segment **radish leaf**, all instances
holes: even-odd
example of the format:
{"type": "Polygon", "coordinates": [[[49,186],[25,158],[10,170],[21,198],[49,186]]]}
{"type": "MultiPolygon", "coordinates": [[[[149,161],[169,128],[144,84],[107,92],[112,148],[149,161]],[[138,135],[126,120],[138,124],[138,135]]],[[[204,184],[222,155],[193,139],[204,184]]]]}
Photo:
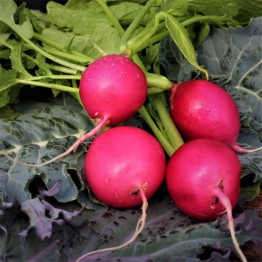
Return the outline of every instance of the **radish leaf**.
{"type": "MultiPolygon", "coordinates": [[[[228,261],[230,253],[232,255],[232,243],[227,227],[227,218],[224,216],[213,222],[209,223],[200,223],[181,213],[173,204],[168,197],[164,197],[160,194],[149,201],[150,203],[148,210],[148,216],[145,229],[137,239],[127,247],[111,253],[106,252],[94,254],[91,260],[114,261],[118,260],[123,261],[139,261],[144,262],[149,261],[201,261],[228,261]]],[[[69,212],[69,218],[62,228],[58,225],[52,227],[53,233],[47,241],[40,241],[33,230],[27,232],[28,236],[22,248],[14,248],[16,245],[20,247],[18,234],[30,226],[21,219],[19,220],[24,222],[10,226],[10,222],[17,216],[16,212],[11,213],[12,208],[6,207],[2,219],[8,227],[5,229],[8,234],[3,235],[3,254],[7,254],[9,250],[12,250],[14,258],[29,262],[33,258],[38,261],[55,261],[60,260],[67,261],[71,261],[77,258],[83,253],[100,248],[117,245],[130,236],[135,227],[137,221],[142,211],[136,208],[123,210],[111,208],[107,210],[83,211],[76,217],[73,215],[80,211],[69,212]]],[[[258,243],[262,241],[262,219],[258,217],[258,212],[255,210],[244,210],[246,211],[235,216],[235,223],[238,229],[236,234],[241,245],[248,242],[258,243]]],[[[79,210],[76,206],[71,204],[64,205],[64,212],[60,213],[62,217],[68,213],[65,210],[79,210]]],[[[48,223],[53,221],[53,224],[58,224],[53,214],[48,223]]],[[[55,214],[59,213],[61,209],[57,208],[55,214]]],[[[36,224],[41,226],[41,221],[36,224]]],[[[45,204],[42,200],[41,206],[45,204]]],[[[44,217],[39,217],[40,220],[44,217]]]]}
{"type": "Polygon", "coordinates": [[[52,234],[52,230],[53,224],[57,224],[61,226],[63,225],[65,221],[71,221],[74,217],[79,215],[81,211],[69,212],[62,209],[55,208],[47,202],[38,198],[34,198],[36,199],[31,199],[26,201],[21,204],[21,211],[28,215],[30,222],[29,226],[24,230],[19,233],[19,235],[25,238],[28,234],[29,230],[34,229],[36,230],[36,235],[42,240],[46,238],[50,238],[52,234]]]}
{"type": "Polygon", "coordinates": [[[2,200],[9,202],[16,200],[22,202],[31,198],[30,185],[38,178],[49,190],[58,181],[62,182],[61,191],[55,196],[59,202],[68,202],[76,199],[78,195],[78,190],[83,188],[83,183],[80,174],[82,164],[78,166],[81,156],[84,152],[86,146],[80,146],[76,153],[69,157],[56,162],[50,165],[39,167],[30,167],[19,164],[18,162],[29,163],[37,163],[42,162],[59,154],[85,132],[92,128],[91,122],[87,117],[81,106],[76,104],[72,104],[73,99],[61,100],[54,100],[58,103],[53,105],[42,103],[21,103],[16,106],[16,110],[22,114],[13,120],[0,119],[0,127],[1,131],[0,138],[0,162],[1,178],[0,189],[2,200]],[[72,178],[72,173],[75,173],[80,187],[79,189],[72,178]]]}

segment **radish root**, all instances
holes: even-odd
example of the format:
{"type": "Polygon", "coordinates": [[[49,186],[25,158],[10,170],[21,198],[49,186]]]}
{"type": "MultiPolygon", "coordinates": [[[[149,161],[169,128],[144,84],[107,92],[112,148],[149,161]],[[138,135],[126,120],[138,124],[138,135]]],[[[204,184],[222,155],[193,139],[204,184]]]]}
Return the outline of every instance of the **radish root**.
{"type": "Polygon", "coordinates": [[[229,228],[233,244],[242,262],[247,262],[247,260],[245,256],[240,247],[236,237],[234,226],[234,222],[232,214],[232,207],[231,203],[229,199],[223,191],[218,187],[214,187],[212,190],[213,194],[217,197],[223,206],[225,207],[228,221],[228,228],[229,228]]]}
{"type": "Polygon", "coordinates": [[[108,117],[104,117],[91,131],[85,134],[76,141],[64,152],[51,159],[41,163],[26,163],[18,161],[9,156],[7,156],[8,158],[17,164],[30,167],[39,167],[47,165],[64,157],[71,153],[72,151],[76,150],[79,145],[89,138],[93,136],[99,132],[100,130],[106,126],[107,126],[108,122],[109,122],[108,117]]]}
{"type": "Polygon", "coordinates": [[[262,150],[262,147],[254,148],[255,149],[250,149],[244,148],[240,146],[237,144],[236,144],[231,147],[238,153],[251,153],[256,152],[262,150]]]}
{"type": "Polygon", "coordinates": [[[118,246],[105,248],[89,252],[78,258],[75,262],[79,262],[84,259],[91,255],[98,253],[109,251],[114,251],[122,248],[128,245],[133,242],[142,231],[144,229],[146,220],[146,213],[148,206],[148,202],[147,200],[143,189],[140,189],[139,191],[143,202],[142,207],[142,213],[137,223],[135,231],[131,238],[129,239],[125,242],[119,245],[118,246]]]}

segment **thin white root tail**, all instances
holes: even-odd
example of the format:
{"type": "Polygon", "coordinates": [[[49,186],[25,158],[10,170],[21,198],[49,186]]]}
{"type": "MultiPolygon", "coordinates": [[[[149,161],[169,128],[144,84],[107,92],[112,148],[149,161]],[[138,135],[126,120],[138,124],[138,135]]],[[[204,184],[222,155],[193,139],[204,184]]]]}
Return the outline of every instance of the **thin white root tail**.
{"type": "Polygon", "coordinates": [[[245,149],[249,152],[248,153],[256,152],[262,150],[262,147],[257,147],[259,148],[251,149],[245,149]]]}
{"type": "Polygon", "coordinates": [[[148,202],[147,200],[143,189],[139,189],[141,190],[139,191],[143,202],[142,207],[142,213],[137,223],[135,231],[133,235],[125,242],[117,246],[105,248],[89,252],[85,254],[78,258],[75,262],[79,262],[84,259],[94,254],[99,253],[110,251],[114,251],[122,248],[128,245],[134,241],[137,237],[143,230],[145,226],[146,218],[146,213],[148,206],[148,202]]]}
{"type": "Polygon", "coordinates": [[[108,119],[106,118],[104,118],[89,132],[85,134],[71,145],[66,151],[62,153],[51,159],[41,163],[26,163],[18,161],[9,156],[7,156],[7,158],[16,163],[24,166],[33,167],[39,167],[47,165],[64,157],[71,153],[72,151],[76,150],[79,145],[89,138],[95,135],[96,134],[104,127],[108,124],[108,119]]]}
{"type": "Polygon", "coordinates": [[[251,153],[256,152],[262,150],[262,147],[260,147],[252,149],[247,149],[249,148],[242,147],[237,144],[236,144],[231,147],[238,153],[251,153]]]}
{"type": "Polygon", "coordinates": [[[232,214],[232,207],[231,203],[229,199],[219,187],[215,187],[212,191],[214,194],[219,200],[224,207],[225,207],[228,221],[228,225],[233,243],[236,250],[242,262],[247,262],[247,260],[242,250],[241,249],[239,244],[237,240],[234,225],[234,220],[232,214]]]}

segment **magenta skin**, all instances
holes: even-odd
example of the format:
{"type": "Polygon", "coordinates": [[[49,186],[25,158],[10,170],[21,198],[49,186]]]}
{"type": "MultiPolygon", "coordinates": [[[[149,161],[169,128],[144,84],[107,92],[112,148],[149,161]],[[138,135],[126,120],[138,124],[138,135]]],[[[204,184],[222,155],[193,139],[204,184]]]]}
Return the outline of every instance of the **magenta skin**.
{"type": "Polygon", "coordinates": [[[240,118],[238,109],[233,99],[224,89],[209,81],[205,80],[190,80],[192,81],[183,82],[176,85],[172,88],[170,100],[171,115],[174,122],[177,126],[186,140],[201,138],[208,138],[218,140],[227,144],[233,148],[236,147],[236,141],[239,135],[240,125],[240,118]]]}
{"type": "Polygon", "coordinates": [[[92,143],[86,155],[85,167],[85,171],[87,182],[91,190],[100,201],[110,206],[121,208],[127,208],[137,206],[143,203],[139,190],[144,190],[147,199],[151,197],[157,190],[163,181],[165,176],[165,171],[166,165],[165,154],[159,142],[150,134],[142,129],[130,126],[120,126],[109,129],[98,136],[92,143]]]}
{"type": "Polygon", "coordinates": [[[225,209],[219,201],[212,190],[219,187],[229,199],[233,209],[238,201],[240,193],[240,179],[241,165],[236,153],[227,145],[219,141],[208,139],[196,139],[188,142],[181,146],[171,157],[167,165],[166,174],[166,182],[169,194],[176,205],[187,215],[196,219],[204,221],[213,221],[218,217],[225,213],[225,209]]]}
{"type": "Polygon", "coordinates": [[[107,118],[110,125],[116,125],[126,120],[136,113],[139,108],[143,105],[147,95],[147,81],[144,72],[133,62],[128,58],[124,56],[111,54],[100,58],[95,61],[88,66],[82,75],[79,88],[80,96],[83,105],[90,117],[97,120],[107,118]]]}

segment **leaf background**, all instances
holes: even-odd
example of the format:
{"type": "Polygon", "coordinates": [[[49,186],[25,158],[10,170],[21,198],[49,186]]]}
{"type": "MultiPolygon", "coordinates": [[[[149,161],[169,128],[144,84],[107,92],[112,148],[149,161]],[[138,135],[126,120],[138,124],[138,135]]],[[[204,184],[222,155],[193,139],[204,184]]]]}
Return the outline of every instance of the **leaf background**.
{"type": "Polygon", "coordinates": [[[250,26],[246,28],[236,29],[218,30],[214,29],[212,33],[201,46],[198,51],[198,59],[200,63],[208,69],[211,77],[214,78],[219,78],[225,88],[232,94],[234,98],[242,101],[248,108],[248,112],[241,116],[242,123],[251,130],[260,135],[260,140],[262,140],[261,134],[262,132],[262,118],[261,114],[262,102],[262,92],[261,87],[262,77],[261,73],[262,67],[262,54],[261,50],[262,30],[261,26],[262,18],[257,18],[251,22],[250,26]]]}

